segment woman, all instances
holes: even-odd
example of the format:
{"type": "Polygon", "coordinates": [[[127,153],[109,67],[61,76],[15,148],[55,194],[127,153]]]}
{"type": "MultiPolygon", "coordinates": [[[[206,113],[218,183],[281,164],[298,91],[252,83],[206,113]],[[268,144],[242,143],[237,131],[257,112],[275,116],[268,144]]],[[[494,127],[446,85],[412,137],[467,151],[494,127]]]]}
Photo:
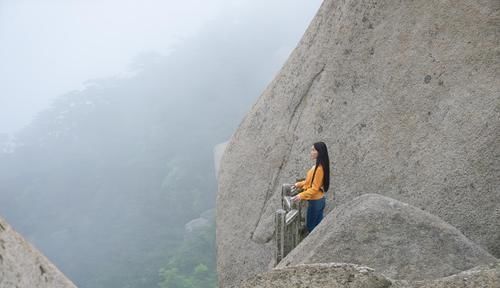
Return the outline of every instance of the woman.
{"type": "Polygon", "coordinates": [[[306,179],[303,181],[295,183],[295,187],[304,191],[291,198],[293,201],[306,200],[308,201],[307,217],[307,221],[306,225],[308,232],[311,232],[320,222],[323,218],[323,212],[325,205],[324,193],[328,191],[329,187],[330,177],[329,178],[330,170],[329,158],[326,144],[323,142],[318,142],[313,144],[310,154],[312,160],[316,163],[307,173],[306,179]]]}

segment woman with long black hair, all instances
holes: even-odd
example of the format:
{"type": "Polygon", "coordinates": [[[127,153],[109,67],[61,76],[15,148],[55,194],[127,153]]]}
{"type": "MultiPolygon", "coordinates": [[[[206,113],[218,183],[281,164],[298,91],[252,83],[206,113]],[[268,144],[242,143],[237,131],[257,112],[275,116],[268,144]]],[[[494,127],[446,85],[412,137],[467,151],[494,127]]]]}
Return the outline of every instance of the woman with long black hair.
{"type": "Polygon", "coordinates": [[[323,213],[325,206],[325,202],[324,193],[328,191],[330,180],[330,164],[327,147],[324,142],[318,142],[313,144],[310,154],[312,160],[315,161],[315,165],[307,172],[306,179],[303,181],[295,183],[295,187],[304,190],[292,198],[293,201],[306,200],[308,201],[307,217],[306,225],[308,232],[311,232],[320,222],[323,218],[323,213]]]}

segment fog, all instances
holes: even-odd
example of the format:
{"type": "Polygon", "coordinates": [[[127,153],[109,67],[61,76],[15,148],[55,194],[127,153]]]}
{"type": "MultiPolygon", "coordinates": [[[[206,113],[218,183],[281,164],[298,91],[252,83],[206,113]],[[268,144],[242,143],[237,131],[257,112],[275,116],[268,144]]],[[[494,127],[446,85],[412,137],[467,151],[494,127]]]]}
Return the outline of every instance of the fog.
{"type": "Polygon", "coordinates": [[[81,288],[146,287],[215,287],[214,211],[216,187],[213,153],[214,146],[229,139],[243,117],[280,68],[300,39],[322,1],[289,0],[269,1],[260,0],[172,1],[147,0],[139,1],[12,1],[0,0],[0,135],[0,182],[0,215],[38,248],[81,288]]]}
{"type": "Polygon", "coordinates": [[[29,123],[35,113],[46,107],[56,96],[71,90],[83,88],[86,80],[114,75],[122,75],[128,72],[128,67],[135,55],[144,51],[155,51],[161,54],[167,54],[175,44],[189,37],[194,37],[203,25],[231,10],[237,1],[198,1],[194,0],[180,1],[163,1],[159,0],[131,1],[116,0],[98,1],[69,1],[59,0],[29,1],[1,0],[0,5],[0,76],[2,82],[0,89],[0,133],[5,132],[11,133],[29,123]]]}

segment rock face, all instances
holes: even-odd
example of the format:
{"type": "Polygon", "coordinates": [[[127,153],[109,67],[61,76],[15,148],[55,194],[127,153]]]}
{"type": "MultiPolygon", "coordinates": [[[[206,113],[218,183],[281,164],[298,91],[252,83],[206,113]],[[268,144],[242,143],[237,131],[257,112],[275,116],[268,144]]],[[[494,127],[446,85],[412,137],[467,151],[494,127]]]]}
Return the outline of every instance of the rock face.
{"type": "Polygon", "coordinates": [[[273,216],[280,203],[280,186],[304,175],[309,166],[308,152],[313,142],[320,140],[327,142],[332,163],[331,188],[327,195],[327,211],[366,193],[378,193],[411,204],[443,219],[496,257],[500,257],[500,139],[500,97],[498,17],[500,3],[494,0],[469,1],[465,0],[423,1],[373,0],[325,0],[304,36],[278,75],[266,89],[233,136],[223,157],[219,178],[219,189],[217,201],[217,234],[219,279],[222,287],[268,269],[272,258],[273,216]]]}
{"type": "Polygon", "coordinates": [[[390,198],[374,194],[365,194],[340,207],[326,217],[309,236],[302,241],[290,254],[279,263],[278,267],[301,264],[339,262],[365,265],[392,279],[421,280],[444,277],[464,271],[480,265],[494,263],[497,259],[466,238],[460,231],[438,218],[417,208],[390,198]]]}
{"type": "Polygon", "coordinates": [[[300,287],[333,288],[341,288],[345,287],[356,288],[385,288],[391,287],[391,281],[379,274],[374,273],[373,269],[350,264],[324,263],[326,264],[318,264],[302,265],[274,270],[252,278],[246,281],[238,287],[245,288],[277,288],[300,287]]]}
{"type": "Polygon", "coordinates": [[[424,288],[495,288],[500,287],[500,262],[487,266],[480,266],[475,268],[452,276],[434,280],[418,281],[404,281],[392,280],[367,267],[363,267],[351,264],[341,264],[333,263],[300,265],[291,267],[276,269],[253,277],[245,281],[238,287],[245,288],[281,288],[293,287],[338,288],[346,287],[355,288],[424,288]]]}
{"type": "Polygon", "coordinates": [[[0,288],[76,288],[76,286],[69,280],[44,256],[26,241],[17,233],[0,217],[0,288]]]}
{"type": "Polygon", "coordinates": [[[394,281],[392,288],[480,288],[495,288],[500,287],[500,262],[499,262],[486,266],[480,266],[475,268],[458,274],[443,278],[434,280],[418,281],[409,282],[405,281],[394,281]]]}

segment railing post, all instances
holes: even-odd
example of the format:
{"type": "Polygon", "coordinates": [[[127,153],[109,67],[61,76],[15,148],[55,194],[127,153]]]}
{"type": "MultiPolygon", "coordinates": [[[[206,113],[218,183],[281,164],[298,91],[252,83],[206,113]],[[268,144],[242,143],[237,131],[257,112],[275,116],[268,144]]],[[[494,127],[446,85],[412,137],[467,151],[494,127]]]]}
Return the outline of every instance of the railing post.
{"type": "Polygon", "coordinates": [[[291,230],[292,238],[292,249],[296,247],[298,245],[299,241],[298,235],[299,235],[300,216],[300,214],[298,214],[296,219],[294,221],[292,227],[292,232],[291,230]]]}
{"type": "Polygon", "coordinates": [[[301,206],[302,206],[300,202],[294,202],[291,200],[292,196],[297,194],[298,192],[292,184],[283,184],[281,192],[281,203],[282,209],[277,209],[275,216],[275,232],[276,250],[275,255],[276,265],[292,250],[302,241],[302,234],[300,233],[302,226],[302,221],[303,219],[301,206]]]}
{"type": "Polygon", "coordinates": [[[276,212],[275,217],[276,238],[276,254],[275,256],[276,264],[280,262],[284,257],[285,249],[285,225],[286,211],[282,209],[278,209],[276,212]]]}

